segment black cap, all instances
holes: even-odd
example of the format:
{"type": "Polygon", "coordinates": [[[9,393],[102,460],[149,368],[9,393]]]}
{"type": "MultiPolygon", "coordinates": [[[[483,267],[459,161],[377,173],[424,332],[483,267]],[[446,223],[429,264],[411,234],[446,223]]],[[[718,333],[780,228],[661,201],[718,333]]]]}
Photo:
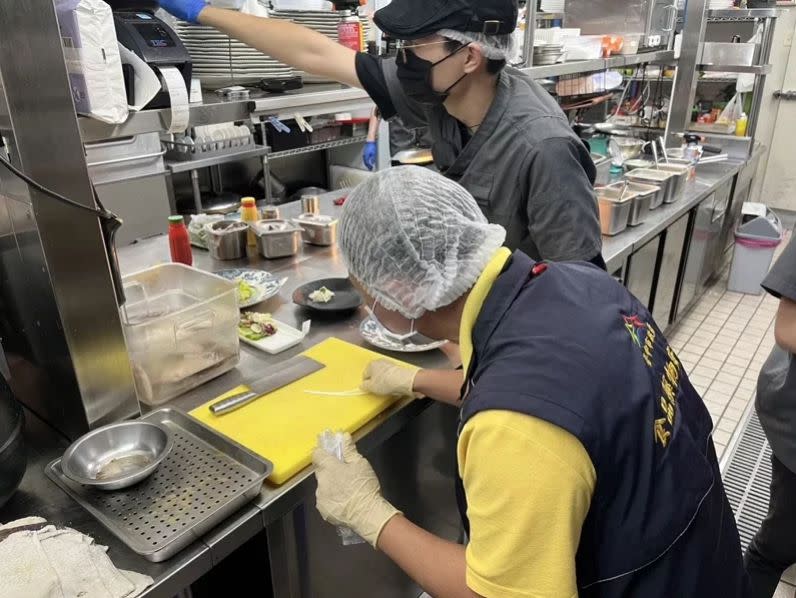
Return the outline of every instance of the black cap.
{"type": "Polygon", "coordinates": [[[518,16],[517,0],[393,0],[388,6],[377,11],[374,16],[375,23],[385,34],[400,39],[415,39],[428,36],[444,29],[450,29],[465,32],[483,33],[489,35],[510,34],[516,29],[518,16]]]}

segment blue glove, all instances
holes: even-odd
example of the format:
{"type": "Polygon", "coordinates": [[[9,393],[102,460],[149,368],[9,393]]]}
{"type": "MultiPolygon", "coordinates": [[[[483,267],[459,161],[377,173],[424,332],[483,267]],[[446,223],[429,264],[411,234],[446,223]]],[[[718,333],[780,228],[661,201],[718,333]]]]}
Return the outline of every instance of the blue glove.
{"type": "Polygon", "coordinates": [[[367,169],[371,171],[375,168],[376,164],[377,154],[377,141],[366,141],[363,152],[363,162],[367,169]]]}
{"type": "Polygon", "coordinates": [[[206,7],[206,0],[160,0],[159,6],[179,19],[185,21],[192,23],[198,23],[199,13],[206,7]]]}

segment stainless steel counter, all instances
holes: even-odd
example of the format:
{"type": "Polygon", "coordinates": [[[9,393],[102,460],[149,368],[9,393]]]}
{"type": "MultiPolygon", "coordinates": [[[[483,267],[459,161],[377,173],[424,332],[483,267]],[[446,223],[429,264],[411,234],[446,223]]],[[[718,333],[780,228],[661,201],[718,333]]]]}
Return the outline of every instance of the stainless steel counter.
{"type": "MultiPolygon", "coordinates": [[[[32,447],[29,467],[19,491],[0,512],[0,521],[4,522],[28,515],[40,515],[57,524],[75,528],[109,547],[109,555],[117,567],[147,574],[155,578],[155,584],[144,596],[171,596],[197,579],[252,537],[290,512],[306,498],[312,468],[307,468],[279,488],[266,484],[255,502],[232,517],[199,541],[164,563],[150,563],[130,550],[44,476],[44,466],[63,452],[67,441],[57,437],[46,425],[29,415],[27,437],[32,447]]],[[[280,294],[256,308],[262,311],[268,311],[283,322],[298,326],[308,317],[313,318],[311,333],[302,344],[275,357],[242,344],[240,363],[236,369],[167,404],[188,411],[246,381],[265,375],[270,368],[331,336],[365,347],[358,331],[359,322],[365,315],[364,309],[345,318],[317,318],[292,303],[291,296],[295,288],[315,279],[347,275],[337,247],[324,248],[305,245],[297,257],[266,261],[258,256],[232,262],[215,262],[204,250],[194,249],[194,266],[210,271],[236,267],[258,267],[289,279],[280,294]]],[[[365,453],[371,452],[403,428],[430,405],[430,401],[407,401],[390,408],[357,433],[358,444],[365,453]]],[[[170,260],[167,237],[160,236],[120,249],[118,253],[122,272],[126,274],[170,260]]],[[[421,367],[448,367],[448,361],[440,351],[399,356],[421,367]]],[[[332,204],[342,193],[333,193],[322,197],[322,213],[335,216],[342,209],[332,204]]],[[[280,206],[283,217],[298,216],[301,206],[297,203],[280,206]]]]}
{"type": "Polygon", "coordinates": [[[621,233],[613,237],[603,237],[603,256],[611,273],[621,266],[623,260],[635,250],[657,235],[684,214],[688,212],[720,185],[735,175],[746,162],[737,160],[727,161],[704,165],[698,167],[696,180],[687,184],[682,196],[677,202],[663,205],[652,211],[645,222],[635,227],[629,227],[621,233]]]}
{"type": "MultiPolygon", "coordinates": [[[[0,512],[2,522],[29,515],[40,515],[57,524],[72,527],[95,538],[97,542],[109,547],[109,555],[118,568],[140,571],[153,577],[156,584],[146,593],[147,597],[172,596],[207,573],[246,542],[266,529],[270,555],[262,555],[262,567],[269,568],[274,586],[289,588],[296,583],[296,560],[301,560],[300,550],[289,543],[290,530],[298,521],[294,510],[310,500],[314,485],[310,467],[279,488],[266,484],[256,501],[170,560],[157,564],[148,562],[131,551],[44,476],[43,467],[62,453],[66,445],[50,428],[29,414],[27,436],[30,446],[30,463],[20,490],[0,512]]],[[[345,276],[345,269],[338,249],[305,246],[296,258],[268,261],[255,257],[235,262],[214,262],[204,250],[194,250],[195,266],[212,271],[232,267],[259,267],[289,278],[280,295],[257,307],[271,312],[279,319],[291,325],[298,325],[310,315],[291,303],[293,289],[308,281],[331,276],[345,276]]],[[[364,310],[343,319],[313,319],[312,332],[301,346],[276,356],[271,356],[242,345],[241,364],[234,370],[168,404],[184,410],[190,410],[246,380],[261,376],[282,361],[332,335],[357,344],[364,344],[357,331],[364,310]]],[[[645,223],[604,241],[603,255],[610,266],[619,264],[631,252],[664,229],[739,170],[744,162],[728,162],[700,167],[697,181],[688,186],[684,197],[676,203],[663,206],[653,212],[645,223]]],[[[394,406],[357,433],[358,444],[367,455],[415,422],[431,405],[427,401],[410,401],[394,406]]],[[[129,273],[169,260],[168,244],[164,235],[118,250],[122,272],[129,273]]],[[[421,367],[447,367],[447,360],[441,352],[401,356],[421,367]]],[[[341,193],[333,193],[322,197],[323,213],[333,215],[340,211],[331,203],[341,193]]],[[[297,215],[300,207],[295,204],[280,207],[285,217],[297,215]]],[[[433,492],[448,492],[447,482],[436,480],[433,492]]],[[[408,485],[404,480],[384,480],[386,486],[408,485]]],[[[455,527],[456,521],[447,521],[449,531],[455,527]]],[[[396,593],[380,594],[384,596],[408,595],[396,593]]]]}

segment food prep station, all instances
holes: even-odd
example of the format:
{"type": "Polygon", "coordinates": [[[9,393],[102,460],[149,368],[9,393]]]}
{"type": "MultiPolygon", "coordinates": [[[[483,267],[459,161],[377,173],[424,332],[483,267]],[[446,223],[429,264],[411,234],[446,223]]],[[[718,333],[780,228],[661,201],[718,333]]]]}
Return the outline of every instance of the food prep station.
{"type": "MultiPolygon", "coordinates": [[[[135,350],[144,355],[151,349],[123,334],[131,314],[118,307],[111,260],[95,217],[74,212],[0,174],[0,190],[7,215],[0,218],[6,297],[17,309],[13,323],[21,330],[0,329],[0,371],[22,372],[33,383],[16,389],[25,405],[28,466],[18,491],[0,511],[0,523],[34,514],[90,536],[104,546],[116,567],[150,575],[154,581],[143,597],[216,596],[238,585],[262,588],[262,595],[278,598],[355,596],[416,597],[420,591],[400,570],[367,546],[342,546],[333,528],[322,521],[314,506],[315,481],[309,465],[279,485],[264,481],[272,470],[225,437],[202,428],[187,413],[239,386],[281,369],[288,360],[332,337],[428,368],[447,368],[450,362],[442,351],[393,353],[369,346],[360,327],[367,314],[363,305],[344,314],[328,315],[298,305],[306,284],[348,275],[334,237],[345,189],[320,195],[317,216],[306,216],[307,206],[300,201],[279,204],[277,218],[256,222],[257,250],[246,246],[246,234],[210,233],[210,251],[193,249],[194,267],[203,272],[252,268],[268,271],[281,285],[256,308],[301,333],[292,347],[273,355],[241,342],[240,357],[189,388],[169,388],[168,399],[155,405],[142,400],[140,380],[129,366],[135,350]],[[124,542],[77,500],[100,507],[105,499],[71,488],[56,463],[73,440],[92,428],[138,416],[162,423],[177,433],[173,454],[190,463],[183,475],[200,479],[221,468],[240,468],[241,484],[233,498],[209,483],[201,489],[218,500],[218,523],[194,526],[173,550],[154,550],[124,542]],[[193,450],[234,456],[202,468],[193,450]],[[207,443],[190,448],[190,437],[207,443]]],[[[683,170],[661,164],[628,172],[627,182],[599,190],[604,256],[609,271],[649,307],[662,329],[674,324],[723,265],[742,203],[747,202],[762,147],[751,138],[722,140],[728,159],[698,166],[691,181],[683,170]]],[[[34,13],[49,10],[50,0],[33,0],[25,11],[12,2],[0,9],[0,52],[0,66],[7,105],[0,106],[0,131],[36,180],[65,195],[91,202],[90,181],[84,151],[88,146],[161,133],[169,116],[168,109],[143,110],[116,126],[74,115],[67,85],[44,86],[43,79],[65,82],[56,19],[41,23],[34,13]],[[42,31],[38,58],[15,56],[12,31],[30,31],[34,24],[42,31]],[[62,148],[63,162],[57,170],[39,157],[50,147],[62,148]],[[38,127],[40,114],[47,114],[52,126],[38,127]]],[[[358,446],[374,465],[387,497],[422,527],[451,540],[462,539],[454,493],[457,410],[424,400],[395,402],[355,431],[358,446]]],[[[371,103],[363,91],[321,83],[297,92],[222,102],[211,96],[188,109],[191,126],[233,121],[260,124],[268,118],[370,109],[371,103]]],[[[694,98],[687,85],[695,86],[699,32],[708,16],[705,0],[688,3],[687,15],[699,15],[686,24],[680,61],[669,48],[566,63],[551,61],[552,52],[532,51],[541,63],[524,65],[525,72],[538,79],[647,64],[676,65],[682,71],[672,97],[694,98]]],[[[248,145],[191,163],[161,162],[163,180],[204,167],[255,159],[263,166],[266,182],[272,161],[301,153],[297,150],[276,151],[248,145]]],[[[118,274],[126,277],[169,263],[168,239],[160,235],[117,245],[118,274]]],[[[670,144],[687,128],[690,115],[675,102],[665,135],[670,144]]],[[[113,189],[128,198],[152,192],[151,172],[113,189]]],[[[177,465],[165,458],[157,484],[179,491],[169,473],[177,465]]],[[[774,20],[776,11],[738,11],[737,17],[774,20]]],[[[317,152],[362,142],[356,136],[341,142],[317,144],[317,152]]],[[[152,519],[149,528],[168,537],[165,521],[152,519]]],[[[528,27],[525,45],[533,48],[534,27],[528,27]]],[[[127,310],[135,304],[134,290],[127,289],[127,310]]],[[[150,204],[140,203],[133,212],[148,212],[150,204]]],[[[269,421],[262,421],[262,434],[269,434],[269,421]]],[[[110,509],[122,519],[124,507],[110,509]]]]}

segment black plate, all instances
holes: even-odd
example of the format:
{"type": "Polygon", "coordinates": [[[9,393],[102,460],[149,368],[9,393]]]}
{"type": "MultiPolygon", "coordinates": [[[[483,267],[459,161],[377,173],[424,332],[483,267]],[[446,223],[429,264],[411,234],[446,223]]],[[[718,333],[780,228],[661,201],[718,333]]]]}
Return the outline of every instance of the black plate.
{"type": "Polygon", "coordinates": [[[295,290],[293,294],[293,301],[298,305],[323,313],[336,313],[349,312],[357,309],[362,303],[362,299],[347,278],[331,278],[317,280],[303,285],[295,290]],[[327,303],[318,303],[310,301],[309,295],[324,286],[335,293],[334,297],[327,303]]]}

